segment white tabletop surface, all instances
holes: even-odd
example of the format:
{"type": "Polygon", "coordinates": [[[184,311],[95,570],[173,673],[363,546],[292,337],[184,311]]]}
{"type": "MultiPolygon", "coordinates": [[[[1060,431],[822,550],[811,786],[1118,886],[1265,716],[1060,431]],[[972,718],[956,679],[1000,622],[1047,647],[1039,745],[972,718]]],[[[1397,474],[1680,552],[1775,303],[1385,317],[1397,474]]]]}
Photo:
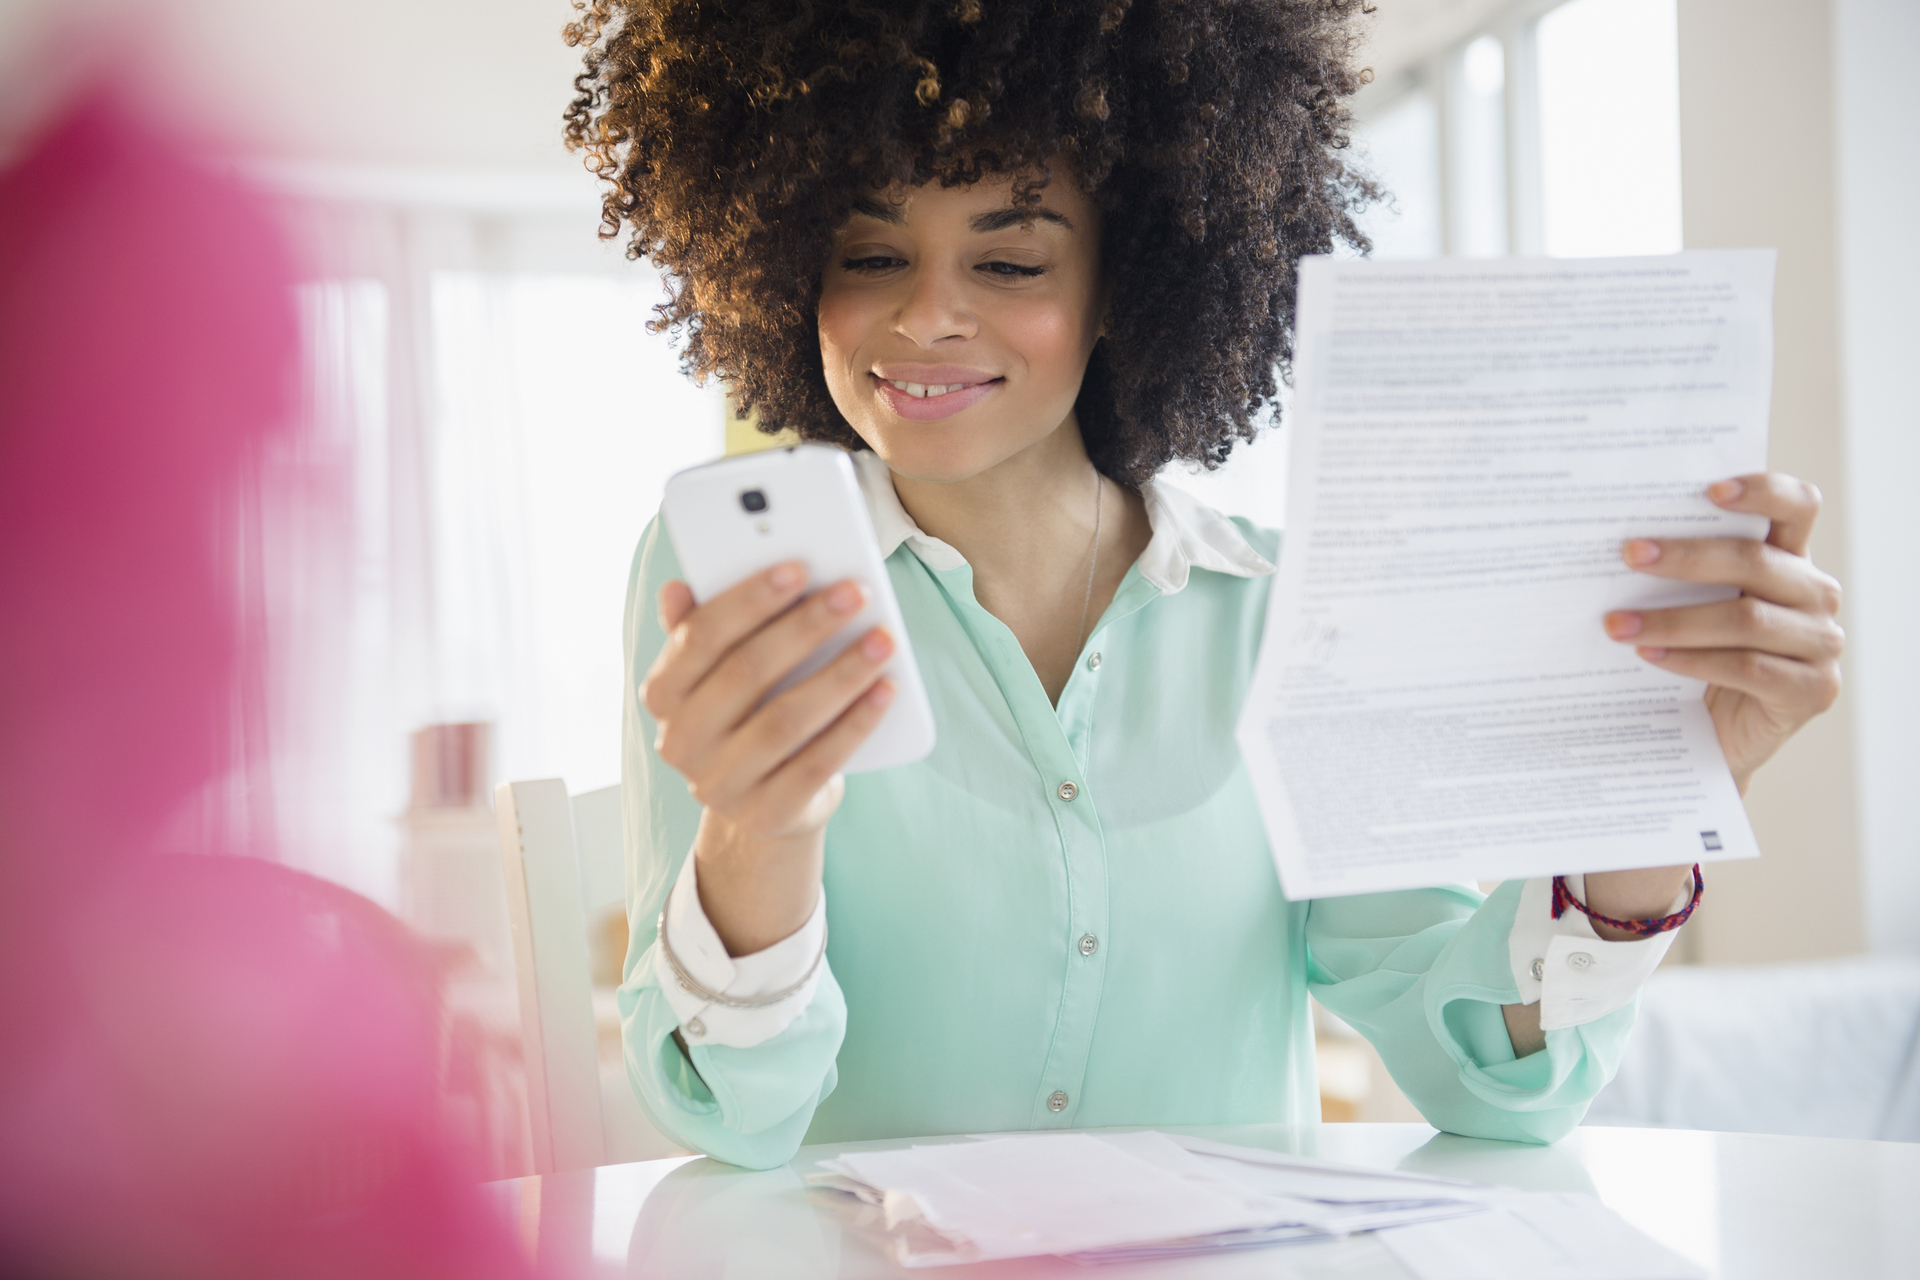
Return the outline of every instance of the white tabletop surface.
{"type": "MultiPolygon", "coordinates": [[[[1726,1280],[1909,1280],[1920,1275],[1920,1144],[1686,1131],[1588,1127],[1545,1149],[1457,1137],[1417,1124],[1328,1124],[1307,1130],[1262,1125],[1169,1130],[1387,1169],[1425,1172],[1526,1189],[1589,1191],[1642,1230],[1726,1280]]],[[[1404,1280],[1407,1273],[1370,1237],[1152,1262],[1086,1267],[1060,1259],[1036,1259],[912,1271],[900,1270],[867,1238],[842,1226],[841,1197],[801,1183],[818,1161],[846,1150],[890,1148],[944,1138],[805,1147],[787,1167],[755,1173],[703,1158],[679,1157],[490,1183],[524,1246],[555,1274],[578,1276],[738,1277],[744,1280],[865,1280],[870,1277],[1075,1277],[1083,1279],[1274,1277],[1302,1280],[1404,1280]]]]}

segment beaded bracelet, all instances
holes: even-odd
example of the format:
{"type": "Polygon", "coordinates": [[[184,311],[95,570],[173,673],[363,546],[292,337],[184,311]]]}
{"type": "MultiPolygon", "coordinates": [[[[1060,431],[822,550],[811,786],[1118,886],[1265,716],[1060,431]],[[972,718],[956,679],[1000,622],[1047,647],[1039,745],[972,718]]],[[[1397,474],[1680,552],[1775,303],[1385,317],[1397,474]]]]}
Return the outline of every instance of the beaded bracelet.
{"type": "Polygon", "coordinates": [[[1642,937],[1646,937],[1673,930],[1684,924],[1701,901],[1704,885],[1700,867],[1696,863],[1692,869],[1694,888],[1689,902],[1682,910],[1667,916],[1635,921],[1615,919],[1595,912],[1573,895],[1566,885],[1564,876],[1554,876],[1552,883],[1552,919],[1560,919],[1568,906],[1572,906],[1593,921],[1642,937]]]}

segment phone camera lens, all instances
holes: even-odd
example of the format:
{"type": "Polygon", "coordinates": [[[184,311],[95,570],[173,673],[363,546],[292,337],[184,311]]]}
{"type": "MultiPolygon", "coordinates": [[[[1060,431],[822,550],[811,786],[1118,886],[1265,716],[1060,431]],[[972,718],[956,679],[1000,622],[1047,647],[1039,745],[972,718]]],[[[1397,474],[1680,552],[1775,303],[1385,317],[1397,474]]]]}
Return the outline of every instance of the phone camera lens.
{"type": "Polygon", "coordinates": [[[768,505],[766,497],[762,491],[756,489],[743,492],[740,496],[741,505],[748,513],[758,513],[766,510],[768,505]]]}

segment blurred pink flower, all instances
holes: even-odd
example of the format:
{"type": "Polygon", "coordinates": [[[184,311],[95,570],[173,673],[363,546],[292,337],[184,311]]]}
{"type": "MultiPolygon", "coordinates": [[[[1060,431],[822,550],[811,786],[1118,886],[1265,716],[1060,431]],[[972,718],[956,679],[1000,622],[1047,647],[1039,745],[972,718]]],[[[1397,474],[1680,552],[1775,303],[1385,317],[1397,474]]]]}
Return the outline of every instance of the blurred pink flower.
{"type": "Polygon", "coordinates": [[[103,80],[0,175],[0,974],[0,1272],[216,1277],[510,1276],[526,1270],[517,1248],[479,1199],[470,1164],[442,1138],[436,1094],[440,1017],[436,975],[409,933],[372,902],[234,847],[161,852],[178,813],[231,766],[233,691],[259,654],[238,639],[234,500],[255,451],[289,424],[299,343],[287,254],[270,213],[237,180],[103,80]]]}

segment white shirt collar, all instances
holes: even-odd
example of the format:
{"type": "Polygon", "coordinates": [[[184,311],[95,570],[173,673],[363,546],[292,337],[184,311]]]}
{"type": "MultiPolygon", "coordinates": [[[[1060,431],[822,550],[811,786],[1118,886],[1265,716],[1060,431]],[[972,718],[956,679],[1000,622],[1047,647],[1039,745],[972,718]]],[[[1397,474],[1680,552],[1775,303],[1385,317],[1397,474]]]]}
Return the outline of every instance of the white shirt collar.
{"type": "MultiPolygon", "coordinates": [[[[1136,563],[1142,577],[1165,595],[1184,590],[1193,567],[1248,578],[1272,574],[1276,567],[1260,554],[1229,519],[1182,490],[1154,479],[1141,487],[1151,531],[1150,542],[1136,563]]],[[[922,531],[903,507],[894,488],[890,469],[871,450],[862,450],[851,454],[884,559],[905,542],[927,566],[940,573],[966,565],[964,558],[954,547],[922,531]]]]}

